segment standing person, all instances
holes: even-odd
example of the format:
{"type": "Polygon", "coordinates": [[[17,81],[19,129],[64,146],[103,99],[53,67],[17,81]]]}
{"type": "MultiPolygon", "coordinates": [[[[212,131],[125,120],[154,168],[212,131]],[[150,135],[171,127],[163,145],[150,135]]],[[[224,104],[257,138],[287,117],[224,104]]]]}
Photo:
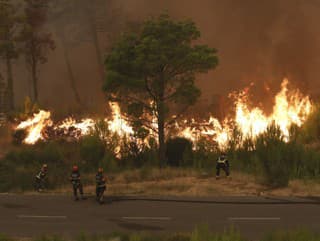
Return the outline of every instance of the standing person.
{"type": "Polygon", "coordinates": [[[35,189],[39,192],[43,191],[43,190],[45,187],[45,180],[47,176],[48,167],[47,164],[43,164],[38,174],[36,175],[35,180],[35,189]]]}
{"type": "Polygon", "coordinates": [[[96,175],[96,199],[100,204],[104,203],[104,196],[103,196],[106,189],[106,179],[103,173],[103,168],[99,167],[101,168],[98,168],[98,171],[96,175]]]}
{"type": "Polygon", "coordinates": [[[229,177],[230,173],[229,167],[230,168],[229,162],[227,158],[225,153],[222,153],[217,160],[216,167],[216,179],[219,179],[220,175],[220,169],[223,169],[227,177],[229,177]]]}
{"type": "Polygon", "coordinates": [[[79,169],[77,165],[74,165],[72,169],[72,172],[69,179],[70,179],[71,182],[73,187],[73,192],[75,201],[77,201],[79,200],[78,195],[78,189],[81,196],[81,199],[84,200],[83,191],[83,187],[81,182],[80,177],[79,169]]]}

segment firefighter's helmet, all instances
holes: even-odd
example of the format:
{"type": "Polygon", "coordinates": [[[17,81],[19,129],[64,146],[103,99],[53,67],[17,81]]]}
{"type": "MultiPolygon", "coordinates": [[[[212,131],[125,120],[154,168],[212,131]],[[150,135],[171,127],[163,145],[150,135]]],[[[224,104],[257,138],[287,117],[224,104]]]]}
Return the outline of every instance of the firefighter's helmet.
{"type": "Polygon", "coordinates": [[[74,165],[72,169],[74,171],[78,171],[79,169],[77,165],[74,165]]]}

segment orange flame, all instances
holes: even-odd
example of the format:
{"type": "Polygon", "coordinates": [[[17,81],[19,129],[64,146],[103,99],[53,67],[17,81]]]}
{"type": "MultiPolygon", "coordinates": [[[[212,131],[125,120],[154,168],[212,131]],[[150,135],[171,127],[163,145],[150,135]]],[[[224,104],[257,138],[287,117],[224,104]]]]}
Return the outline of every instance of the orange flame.
{"type": "Polygon", "coordinates": [[[237,127],[244,138],[254,139],[260,134],[266,131],[268,126],[274,123],[279,126],[285,141],[289,141],[289,129],[293,124],[300,126],[304,123],[308,116],[312,111],[312,104],[308,96],[303,96],[299,91],[289,92],[288,87],[288,80],[285,78],[281,85],[281,91],[275,96],[275,104],[273,108],[273,112],[268,117],[261,109],[257,107],[250,109],[248,102],[248,90],[241,91],[236,97],[235,106],[235,115],[233,118],[227,117],[222,124],[212,116],[207,122],[199,123],[202,127],[207,126],[211,129],[207,130],[201,129],[200,132],[194,129],[187,127],[180,132],[180,135],[195,141],[200,136],[210,136],[213,141],[217,142],[220,148],[222,149],[226,148],[229,141],[232,135],[232,131],[237,127]]]}
{"type": "Polygon", "coordinates": [[[27,136],[24,141],[24,143],[29,144],[33,144],[37,142],[39,140],[43,140],[44,138],[43,134],[42,133],[43,129],[47,126],[51,126],[53,124],[50,118],[51,114],[50,112],[46,111],[40,110],[40,112],[36,114],[34,114],[34,117],[20,123],[16,128],[17,130],[24,129],[27,131],[27,136]]]}
{"type": "MultiPolygon", "coordinates": [[[[217,119],[211,116],[208,120],[198,122],[192,118],[191,121],[185,120],[174,125],[178,132],[178,136],[187,138],[196,143],[201,137],[205,137],[218,144],[219,149],[225,149],[231,139],[233,130],[238,129],[245,140],[247,138],[254,139],[260,134],[266,131],[268,126],[274,123],[279,126],[285,141],[289,141],[289,129],[292,124],[300,126],[304,123],[308,116],[312,111],[312,104],[308,96],[304,96],[298,91],[288,91],[288,81],[286,78],[281,85],[281,90],[275,97],[275,103],[273,107],[273,111],[270,115],[266,115],[259,107],[249,108],[248,88],[233,96],[236,98],[235,103],[235,115],[232,117],[228,116],[221,122],[217,119]]],[[[54,125],[50,118],[51,113],[42,110],[32,118],[20,123],[16,129],[25,129],[28,134],[24,142],[28,144],[34,144],[36,141],[45,139],[42,133],[44,128],[54,125]]],[[[111,119],[105,119],[109,129],[112,133],[116,133],[120,136],[127,136],[132,138],[134,131],[132,127],[125,119],[122,114],[118,104],[110,102],[109,104],[112,111],[112,115],[111,119]]],[[[80,137],[89,134],[92,129],[95,125],[96,121],[90,118],[84,119],[79,122],[72,118],[68,118],[52,128],[55,130],[61,130],[67,134],[70,128],[76,129],[80,137]]],[[[156,127],[156,121],[155,116],[148,116],[152,122],[154,127],[156,127]]],[[[150,135],[156,137],[157,134],[150,130],[150,135]]]]}

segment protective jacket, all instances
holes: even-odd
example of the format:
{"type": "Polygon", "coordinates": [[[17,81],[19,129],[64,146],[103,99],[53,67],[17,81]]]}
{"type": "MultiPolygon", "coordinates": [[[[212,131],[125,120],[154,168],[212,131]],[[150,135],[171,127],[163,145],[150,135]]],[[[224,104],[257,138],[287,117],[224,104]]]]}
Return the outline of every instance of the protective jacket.
{"type": "Polygon", "coordinates": [[[73,171],[70,176],[70,180],[73,185],[79,184],[80,182],[80,173],[77,171],[73,171]]]}
{"type": "Polygon", "coordinates": [[[100,188],[104,188],[106,187],[106,183],[104,175],[101,173],[97,173],[96,176],[96,186],[100,188]]]}
{"type": "Polygon", "coordinates": [[[220,156],[217,161],[218,163],[223,164],[227,164],[228,162],[227,158],[224,156],[220,156]]]}
{"type": "Polygon", "coordinates": [[[44,179],[46,176],[47,172],[41,169],[40,171],[36,176],[37,179],[44,179]]]}

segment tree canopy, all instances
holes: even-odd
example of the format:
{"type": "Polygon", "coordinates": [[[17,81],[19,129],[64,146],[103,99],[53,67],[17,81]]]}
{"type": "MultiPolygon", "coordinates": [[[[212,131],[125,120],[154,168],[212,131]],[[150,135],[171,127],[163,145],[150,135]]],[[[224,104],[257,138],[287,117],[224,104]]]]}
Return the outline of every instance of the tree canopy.
{"type": "Polygon", "coordinates": [[[148,20],[143,23],[138,31],[124,34],[120,40],[115,44],[111,51],[107,56],[105,62],[107,73],[107,79],[104,86],[104,90],[110,99],[120,102],[122,106],[126,106],[126,113],[132,121],[138,122],[145,127],[152,128],[149,118],[145,118],[146,114],[154,116],[157,121],[155,130],[158,134],[159,150],[159,159],[163,163],[165,156],[165,129],[184,111],[191,105],[194,104],[200,95],[200,91],[195,84],[196,73],[204,73],[217,66],[218,62],[217,51],[214,49],[196,42],[200,37],[200,32],[193,21],[189,20],[178,21],[172,20],[168,14],[162,14],[159,16],[148,20]]]}

